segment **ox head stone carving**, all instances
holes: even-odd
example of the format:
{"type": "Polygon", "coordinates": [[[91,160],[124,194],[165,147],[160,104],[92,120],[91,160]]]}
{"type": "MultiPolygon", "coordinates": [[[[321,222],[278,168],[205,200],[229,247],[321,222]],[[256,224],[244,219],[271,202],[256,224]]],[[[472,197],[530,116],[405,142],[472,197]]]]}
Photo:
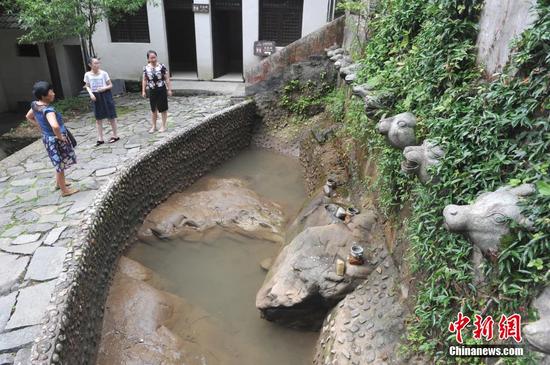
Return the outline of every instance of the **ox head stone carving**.
{"type": "Polygon", "coordinates": [[[344,78],[349,75],[357,72],[360,70],[361,66],[359,63],[353,63],[349,65],[344,67],[341,67],[340,70],[340,76],[344,78]]]}
{"type": "Polygon", "coordinates": [[[382,119],[377,125],[378,131],[386,136],[391,146],[401,149],[403,149],[408,146],[412,146],[416,144],[415,130],[416,122],[416,118],[412,113],[406,112],[387,118],[382,119]]]}
{"type": "Polygon", "coordinates": [[[533,193],[536,190],[532,184],[524,184],[517,187],[502,187],[493,192],[484,193],[477,197],[475,201],[469,205],[450,205],[446,206],[443,212],[445,222],[445,226],[449,231],[463,234],[486,255],[495,256],[498,251],[502,237],[510,233],[508,221],[514,221],[526,227],[530,227],[531,223],[528,218],[524,217],[521,213],[521,209],[518,205],[519,199],[533,193]]]}
{"type": "Polygon", "coordinates": [[[352,57],[349,55],[345,54],[344,56],[335,61],[334,66],[338,69],[344,68],[350,66],[353,62],[352,57]]]}
{"type": "Polygon", "coordinates": [[[333,62],[335,62],[343,58],[344,56],[344,54],[342,53],[337,53],[330,57],[330,60],[333,62]]]}
{"type": "Polygon", "coordinates": [[[345,80],[346,84],[350,85],[351,84],[355,81],[357,77],[356,73],[352,73],[345,76],[345,80]]]}
{"type": "Polygon", "coordinates": [[[375,90],[370,84],[366,83],[361,85],[355,86],[352,89],[352,94],[363,99],[365,106],[365,111],[367,115],[372,116],[376,111],[385,107],[393,96],[387,93],[378,92],[380,91],[375,90]]]}
{"type": "Polygon", "coordinates": [[[342,48],[337,48],[339,47],[333,48],[334,46],[326,50],[326,53],[328,58],[331,58],[338,54],[342,54],[346,51],[342,48]]]}
{"type": "Polygon", "coordinates": [[[439,179],[435,176],[430,176],[428,172],[428,168],[437,164],[444,155],[444,151],[433,141],[426,140],[419,146],[408,146],[404,148],[403,155],[406,160],[402,162],[401,167],[402,171],[409,174],[417,175],[419,179],[423,184],[432,183],[436,183],[439,179]]]}

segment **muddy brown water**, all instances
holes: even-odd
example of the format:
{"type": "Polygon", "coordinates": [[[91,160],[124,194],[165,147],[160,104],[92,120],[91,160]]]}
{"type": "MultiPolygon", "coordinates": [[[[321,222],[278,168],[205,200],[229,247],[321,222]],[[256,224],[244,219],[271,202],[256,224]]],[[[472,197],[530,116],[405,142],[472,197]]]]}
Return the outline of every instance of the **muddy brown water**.
{"type": "MultiPolygon", "coordinates": [[[[262,319],[255,305],[255,296],[265,277],[265,273],[258,265],[263,258],[276,256],[281,247],[273,243],[249,238],[224,232],[214,238],[191,242],[180,238],[172,240],[157,240],[152,244],[138,241],[125,255],[153,270],[167,282],[165,290],[183,298],[191,304],[204,310],[212,321],[221,329],[222,337],[200,345],[215,353],[218,348],[223,354],[232,353],[229,358],[225,357],[222,363],[229,365],[293,365],[310,364],[318,334],[285,328],[262,319]]],[[[290,158],[263,150],[250,149],[244,152],[210,174],[209,177],[235,177],[246,181],[249,187],[260,195],[281,205],[288,219],[292,219],[306,199],[301,169],[298,162],[290,158]]],[[[176,325],[172,332],[185,336],[186,330],[176,325]]],[[[201,190],[201,180],[189,189],[201,190]]],[[[197,336],[203,340],[205,336],[197,336]]]]}

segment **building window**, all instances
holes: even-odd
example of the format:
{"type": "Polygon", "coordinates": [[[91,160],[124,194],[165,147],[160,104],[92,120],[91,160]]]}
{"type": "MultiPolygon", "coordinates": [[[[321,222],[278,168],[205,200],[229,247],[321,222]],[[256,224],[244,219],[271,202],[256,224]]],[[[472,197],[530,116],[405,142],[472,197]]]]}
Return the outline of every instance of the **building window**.
{"type": "Polygon", "coordinates": [[[40,57],[40,54],[38,45],[30,44],[17,44],[17,56],[22,57],[40,57]]]}
{"type": "Polygon", "coordinates": [[[301,38],[303,5],[303,0],[260,0],[260,21],[259,40],[275,41],[277,46],[285,46],[301,38]]]}
{"type": "Polygon", "coordinates": [[[134,14],[126,14],[114,17],[113,21],[109,21],[109,25],[111,36],[111,42],[118,42],[150,43],[147,8],[144,6],[134,14]]]}

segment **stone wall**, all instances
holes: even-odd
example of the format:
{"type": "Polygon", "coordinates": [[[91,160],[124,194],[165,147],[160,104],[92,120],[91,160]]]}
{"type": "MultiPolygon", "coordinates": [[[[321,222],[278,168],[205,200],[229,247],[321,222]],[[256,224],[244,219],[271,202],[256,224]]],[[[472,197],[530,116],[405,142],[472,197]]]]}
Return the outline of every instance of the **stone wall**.
{"type": "MultiPolygon", "coordinates": [[[[318,30],[292,43],[281,50],[264,59],[256,66],[248,70],[245,75],[246,82],[253,85],[259,82],[264,81],[281,73],[292,64],[309,59],[309,57],[317,55],[324,55],[324,49],[329,47],[335,43],[342,45],[345,17],[341,17],[323,26],[318,30]]],[[[247,95],[252,94],[247,89],[247,95]]]]}
{"type": "Polygon", "coordinates": [[[214,167],[235,155],[250,143],[256,113],[254,101],[246,101],[235,106],[225,109],[147,149],[125,166],[121,167],[119,172],[111,181],[101,188],[88,210],[80,232],[73,242],[64,261],[63,272],[58,281],[39,337],[34,344],[31,357],[32,364],[63,364],[67,365],[94,364],[100,337],[105,302],[116,263],[136,229],[148,212],[174,192],[187,187],[214,167]]]}

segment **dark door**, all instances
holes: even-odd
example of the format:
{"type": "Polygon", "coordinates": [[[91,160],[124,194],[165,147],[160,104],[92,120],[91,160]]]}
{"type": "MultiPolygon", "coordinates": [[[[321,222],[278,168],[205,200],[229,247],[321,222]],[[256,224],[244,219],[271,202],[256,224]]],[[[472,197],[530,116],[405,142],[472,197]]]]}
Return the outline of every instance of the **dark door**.
{"type": "Polygon", "coordinates": [[[62,87],[60,75],[55,48],[53,44],[48,42],[44,44],[51,80],[52,85],[56,94],[56,98],[63,99],[64,95],[62,87]]]}
{"type": "Polygon", "coordinates": [[[241,0],[212,0],[212,27],[213,47],[214,69],[214,78],[219,77],[229,73],[237,73],[242,74],[242,65],[243,61],[242,54],[242,7],[241,0]]]}
{"type": "Polygon", "coordinates": [[[165,12],[170,68],[172,72],[179,71],[196,72],[197,68],[196,57],[196,48],[195,33],[194,14],[192,10],[192,0],[164,0],[165,12]]]}

